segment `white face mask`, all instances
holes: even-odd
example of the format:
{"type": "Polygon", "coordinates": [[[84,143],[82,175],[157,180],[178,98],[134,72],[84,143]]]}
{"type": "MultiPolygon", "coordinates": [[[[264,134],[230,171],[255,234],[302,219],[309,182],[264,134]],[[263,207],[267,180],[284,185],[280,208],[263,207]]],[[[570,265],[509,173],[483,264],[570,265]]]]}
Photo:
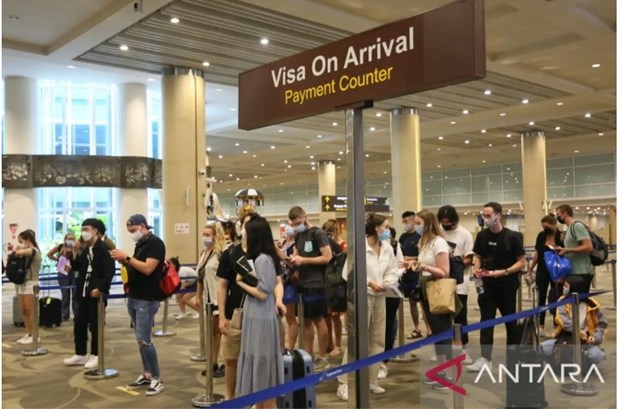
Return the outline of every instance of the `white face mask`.
{"type": "Polygon", "coordinates": [[[138,230],[129,234],[131,234],[131,237],[134,242],[138,242],[143,236],[143,234],[141,230],[138,230]]]}
{"type": "Polygon", "coordinates": [[[210,247],[213,243],[213,239],[210,237],[203,237],[202,241],[204,246],[206,247],[210,247]]]}
{"type": "Polygon", "coordinates": [[[81,235],[83,241],[88,242],[92,239],[93,235],[92,232],[85,231],[87,232],[82,232],[81,235]]]}

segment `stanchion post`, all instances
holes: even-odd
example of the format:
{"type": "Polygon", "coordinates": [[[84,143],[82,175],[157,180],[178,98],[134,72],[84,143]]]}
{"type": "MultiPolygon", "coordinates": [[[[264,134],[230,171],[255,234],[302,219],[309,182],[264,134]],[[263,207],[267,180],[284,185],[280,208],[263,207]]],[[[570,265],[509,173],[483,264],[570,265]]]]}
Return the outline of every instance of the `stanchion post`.
{"type": "MultiPolygon", "coordinates": [[[[452,346],[453,352],[453,356],[457,357],[463,354],[462,337],[461,333],[462,329],[461,324],[455,323],[453,326],[453,341],[452,346]]],[[[453,391],[453,409],[464,409],[464,396],[456,391],[453,391]]],[[[455,384],[462,388],[463,382],[462,377],[458,377],[453,373],[451,378],[456,379],[455,384]]],[[[454,367],[452,369],[454,372],[454,367]]]]}
{"type": "Polygon", "coordinates": [[[304,349],[304,345],[305,329],[304,330],[305,323],[304,313],[305,314],[303,299],[303,295],[298,293],[298,310],[297,308],[298,314],[299,325],[298,336],[298,349],[304,349]]]}
{"type": "MultiPolygon", "coordinates": [[[[581,371],[582,362],[581,361],[581,344],[580,329],[579,306],[579,293],[574,292],[571,294],[572,300],[571,306],[573,346],[573,363],[579,367],[580,372],[577,376],[581,379],[582,376],[581,371]]],[[[598,388],[594,385],[579,381],[572,383],[566,383],[561,386],[562,393],[563,392],[570,395],[581,396],[593,396],[598,394],[598,388]]]]}
{"type": "Polygon", "coordinates": [[[616,280],[616,260],[614,259],[612,260],[610,260],[610,261],[612,268],[612,283],[613,289],[612,287],[613,293],[613,306],[609,307],[606,307],[606,309],[611,310],[616,310],[617,301],[616,280]]]}
{"type": "MultiPolygon", "coordinates": [[[[197,396],[192,399],[192,405],[195,407],[211,407],[209,406],[222,402],[224,399],[224,395],[213,393],[213,358],[210,350],[206,354],[206,376],[205,395],[201,395],[197,396]]],[[[212,306],[210,303],[206,303],[206,319],[201,332],[203,337],[211,341],[213,336],[212,319],[212,306]]],[[[204,316],[203,312],[204,308],[201,308],[201,314],[204,316]]]]}
{"type": "Polygon", "coordinates": [[[112,378],[118,376],[118,370],[114,369],[105,369],[104,358],[105,354],[104,335],[105,311],[104,297],[101,293],[98,298],[97,320],[98,336],[97,342],[98,348],[98,368],[84,372],[84,378],[90,380],[99,380],[112,378]]]}
{"type": "Polygon", "coordinates": [[[34,284],[33,289],[34,297],[33,304],[32,335],[33,340],[32,344],[32,348],[28,350],[22,350],[21,353],[22,356],[38,356],[47,354],[48,350],[44,348],[39,348],[38,336],[39,322],[39,286],[34,284]]]}
{"type": "Polygon", "coordinates": [[[200,351],[199,355],[192,355],[190,358],[191,361],[196,362],[206,362],[206,350],[205,327],[205,309],[201,301],[201,306],[199,309],[199,333],[200,347],[200,351]]]}
{"type": "Polygon", "coordinates": [[[162,330],[157,331],[152,335],[158,337],[163,337],[172,336],[176,335],[176,332],[167,330],[168,313],[169,305],[169,298],[166,298],[164,302],[164,307],[162,325],[162,330]]]}
{"type": "MultiPolygon", "coordinates": [[[[405,345],[404,324],[404,300],[405,299],[401,298],[398,313],[398,334],[399,346],[405,345]]],[[[418,358],[415,354],[411,354],[408,358],[405,353],[397,356],[390,359],[389,362],[400,363],[407,363],[416,361],[418,358]]]]}
{"type": "Polygon", "coordinates": [[[523,300],[523,295],[522,286],[523,282],[522,277],[522,273],[520,272],[516,274],[518,275],[518,281],[517,302],[517,312],[522,312],[523,310],[523,304],[522,306],[523,300]]]}

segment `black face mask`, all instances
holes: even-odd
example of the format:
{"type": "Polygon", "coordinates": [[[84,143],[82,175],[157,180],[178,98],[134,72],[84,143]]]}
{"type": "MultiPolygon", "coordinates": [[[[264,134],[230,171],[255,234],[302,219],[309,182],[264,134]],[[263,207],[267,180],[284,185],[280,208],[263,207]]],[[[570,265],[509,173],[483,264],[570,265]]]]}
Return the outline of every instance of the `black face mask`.
{"type": "Polygon", "coordinates": [[[454,227],[454,225],[446,225],[442,224],[443,229],[446,231],[451,231],[454,227]]]}
{"type": "Polygon", "coordinates": [[[554,233],[556,231],[552,228],[548,227],[544,228],[543,230],[546,235],[550,235],[554,233]]]}
{"type": "Polygon", "coordinates": [[[565,222],[564,218],[560,217],[561,216],[556,216],[556,219],[559,223],[564,224],[565,224],[565,222]]]}

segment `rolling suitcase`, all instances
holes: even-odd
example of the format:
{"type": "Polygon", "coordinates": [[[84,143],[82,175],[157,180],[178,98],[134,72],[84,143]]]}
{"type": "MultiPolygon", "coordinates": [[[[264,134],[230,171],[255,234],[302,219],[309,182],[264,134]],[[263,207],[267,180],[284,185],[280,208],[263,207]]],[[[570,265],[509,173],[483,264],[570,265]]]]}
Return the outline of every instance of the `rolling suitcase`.
{"type": "MultiPolygon", "coordinates": [[[[314,370],[312,356],[302,349],[286,350],[283,353],[284,375],[284,381],[287,383],[304,377],[313,374],[314,370]]],[[[293,408],[298,409],[313,409],[317,407],[315,388],[316,386],[312,385],[305,388],[300,389],[288,394],[280,396],[276,400],[278,408],[283,409],[293,408]]]]}
{"type": "Polygon", "coordinates": [[[17,327],[23,327],[25,326],[23,317],[20,305],[18,296],[14,296],[13,299],[13,325],[17,327]]]}
{"type": "Polygon", "coordinates": [[[47,296],[39,299],[39,325],[49,327],[60,326],[62,321],[61,310],[61,305],[62,303],[60,299],[51,297],[52,296],[47,296]]]}

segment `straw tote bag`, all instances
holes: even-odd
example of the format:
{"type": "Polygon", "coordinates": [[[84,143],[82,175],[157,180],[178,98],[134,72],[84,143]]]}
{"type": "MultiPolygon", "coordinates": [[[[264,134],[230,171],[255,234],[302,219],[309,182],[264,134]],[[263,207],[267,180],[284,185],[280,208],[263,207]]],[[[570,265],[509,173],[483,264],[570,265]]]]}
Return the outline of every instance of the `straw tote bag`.
{"type": "Polygon", "coordinates": [[[426,293],[429,305],[430,312],[434,314],[442,314],[455,313],[456,309],[455,301],[456,285],[456,280],[452,278],[442,278],[444,279],[430,280],[426,282],[426,293]]]}

